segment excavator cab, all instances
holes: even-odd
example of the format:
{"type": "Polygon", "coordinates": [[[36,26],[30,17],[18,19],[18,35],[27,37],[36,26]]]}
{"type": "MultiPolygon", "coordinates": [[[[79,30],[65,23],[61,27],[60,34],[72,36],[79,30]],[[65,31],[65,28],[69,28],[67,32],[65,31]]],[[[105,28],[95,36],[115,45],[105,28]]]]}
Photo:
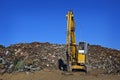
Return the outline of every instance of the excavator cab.
{"type": "Polygon", "coordinates": [[[75,70],[81,70],[79,69],[86,71],[87,73],[87,66],[86,68],[87,58],[87,43],[85,42],[79,42],[78,47],[77,45],[78,50],[77,59],[77,64],[72,66],[72,69],[75,70]]]}
{"type": "Polygon", "coordinates": [[[77,57],[78,55],[77,59],[78,57],[77,63],[82,67],[79,69],[82,69],[86,71],[87,71],[86,63],[87,61],[87,57],[86,59],[87,55],[87,43],[85,42],[79,42],[78,47],[78,53],[77,57]]]}
{"type": "Polygon", "coordinates": [[[81,64],[86,64],[86,60],[84,59],[86,59],[87,49],[87,43],[85,42],[79,42],[78,47],[78,63],[81,64]]]}
{"type": "Polygon", "coordinates": [[[87,58],[87,46],[88,46],[86,42],[79,42],[78,47],[77,45],[78,50],[77,59],[76,61],[78,61],[76,63],[78,64],[72,65],[72,70],[85,70],[83,71],[87,72],[87,66],[86,68],[87,58]]]}

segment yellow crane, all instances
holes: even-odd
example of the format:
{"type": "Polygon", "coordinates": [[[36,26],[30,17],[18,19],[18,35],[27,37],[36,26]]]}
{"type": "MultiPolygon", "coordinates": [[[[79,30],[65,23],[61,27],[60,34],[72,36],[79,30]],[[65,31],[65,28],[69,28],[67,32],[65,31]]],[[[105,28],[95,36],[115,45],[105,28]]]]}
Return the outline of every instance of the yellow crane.
{"type": "Polygon", "coordinates": [[[75,29],[75,25],[73,12],[71,11],[69,11],[66,16],[67,18],[67,35],[66,42],[67,50],[66,48],[67,63],[67,69],[68,71],[77,70],[83,70],[87,71],[86,63],[87,61],[86,62],[87,58],[86,56],[87,50],[87,43],[85,42],[79,42],[79,43],[77,46],[76,44],[75,29]]]}

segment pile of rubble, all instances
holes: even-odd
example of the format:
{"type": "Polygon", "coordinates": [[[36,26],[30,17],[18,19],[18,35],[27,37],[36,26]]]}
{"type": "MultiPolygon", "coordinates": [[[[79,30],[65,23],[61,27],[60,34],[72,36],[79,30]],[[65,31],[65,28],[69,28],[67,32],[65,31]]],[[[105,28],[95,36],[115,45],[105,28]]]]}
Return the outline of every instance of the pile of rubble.
{"type": "Polygon", "coordinates": [[[36,71],[40,70],[44,68],[47,68],[51,70],[52,69],[58,69],[58,60],[60,59],[65,60],[65,46],[63,45],[53,44],[47,43],[49,42],[45,43],[34,42],[32,43],[23,43],[15,44],[5,48],[4,47],[0,47],[0,54],[4,56],[1,56],[1,61],[0,72],[2,73],[6,72],[21,71],[36,71]]]}
{"type": "MultiPolygon", "coordinates": [[[[58,69],[58,60],[63,60],[65,63],[66,57],[66,48],[64,44],[51,44],[47,42],[45,43],[34,42],[32,43],[22,43],[11,45],[7,47],[0,45],[0,73],[11,72],[18,71],[38,71],[45,68],[50,69],[48,70],[54,69],[58,69]]],[[[108,73],[120,73],[120,51],[112,49],[105,48],[97,45],[89,45],[88,52],[88,65],[93,69],[97,68],[97,69],[101,68],[105,70],[108,73]]]]}
{"type": "Polygon", "coordinates": [[[95,68],[99,69],[100,68],[104,70],[105,70],[106,73],[120,73],[120,51],[118,50],[108,48],[102,47],[98,45],[90,45],[89,48],[88,52],[89,66],[92,66],[90,67],[94,69],[95,68]]]}

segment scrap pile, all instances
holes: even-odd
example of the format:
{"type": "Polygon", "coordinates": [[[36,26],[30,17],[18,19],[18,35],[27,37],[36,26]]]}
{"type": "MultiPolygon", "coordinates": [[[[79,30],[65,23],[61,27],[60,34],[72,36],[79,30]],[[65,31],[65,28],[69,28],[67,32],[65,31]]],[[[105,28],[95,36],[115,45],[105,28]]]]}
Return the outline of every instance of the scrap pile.
{"type": "MultiPolygon", "coordinates": [[[[0,51],[0,53],[4,54],[4,56],[1,56],[1,59],[2,59],[6,62],[3,64],[1,60],[1,66],[2,64],[3,66],[4,67],[0,69],[1,74],[2,73],[5,72],[22,71],[36,71],[40,70],[44,68],[47,68],[51,70],[52,69],[58,69],[58,60],[60,59],[65,60],[65,46],[63,45],[53,44],[47,43],[49,42],[45,43],[34,42],[32,43],[23,43],[15,44],[5,48],[4,51],[0,51]]],[[[0,49],[3,50],[3,49],[4,48],[0,49]]]]}
{"type": "Polygon", "coordinates": [[[118,50],[108,48],[102,47],[98,45],[90,45],[89,48],[88,53],[89,65],[93,68],[100,68],[104,70],[105,70],[106,73],[120,73],[120,51],[118,50]]]}
{"type": "MultiPolygon", "coordinates": [[[[58,69],[58,60],[60,59],[66,62],[66,57],[65,50],[66,48],[64,44],[51,44],[47,42],[45,43],[34,42],[32,43],[22,43],[11,45],[7,47],[0,45],[0,73],[11,72],[18,71],[16,72],[25,71],[38,71],[42,69],[46,68],[50,70],[53,69],[58,69]]],[[[88,52],[88,65],[93,69],[97,68],[97,69],[101,68],[105,70],[108,73],[120,73],[120,51],[118,50],[110,49],[95,45],[89,45],[88,52]]]]}

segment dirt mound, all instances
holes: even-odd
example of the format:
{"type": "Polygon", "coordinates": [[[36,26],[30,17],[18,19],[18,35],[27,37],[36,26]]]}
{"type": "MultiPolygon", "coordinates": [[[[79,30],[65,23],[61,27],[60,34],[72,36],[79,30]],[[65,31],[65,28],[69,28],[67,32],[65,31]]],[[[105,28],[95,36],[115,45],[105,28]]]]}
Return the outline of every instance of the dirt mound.
{"type": "MultiPolygon", "coordinates": [[[[64,44],[63,45],[57,44],[51,44],[47,42],[48,43],[44,43],[35,42],[31,43],[22,43],[11,45],[7,47],[6,48],[1,45],[0,48],[0,62],[1,60],[0,67],[0,72],[2,73],[6,72],[21,71],[37,71],[46,68],[50,70],[54,69],[58,69],[58,60],[60,59],[66,62],[66,54],[65,50],[66,48],[64,44]]],[[[89,45],[88,50],[88,66],[92,69],[102,69],[107,73],[120,73],[120,51],[112,49],[106,48],[96,45],[89,45]]]]}

